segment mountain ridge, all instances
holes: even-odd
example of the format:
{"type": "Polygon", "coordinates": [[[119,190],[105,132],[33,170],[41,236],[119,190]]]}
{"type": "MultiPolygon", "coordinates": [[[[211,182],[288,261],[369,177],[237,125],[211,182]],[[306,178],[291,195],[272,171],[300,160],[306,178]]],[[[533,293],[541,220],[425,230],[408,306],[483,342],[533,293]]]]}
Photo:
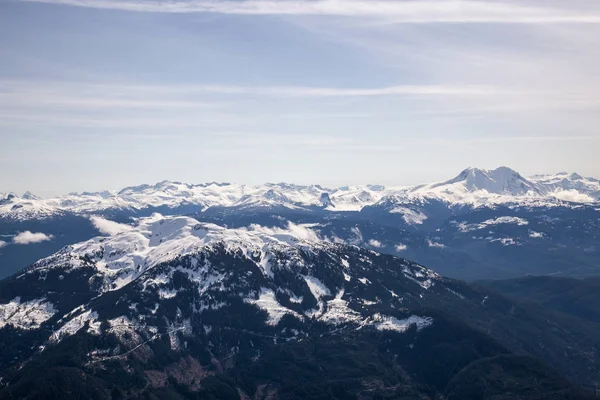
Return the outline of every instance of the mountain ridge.
{"type": "MultiPolygon", "coordinates": [[[[265,383],[274,382],[268,388],[284,399],[289,389],[299,398],[306,383],[287,380],[276,371],[295,371],[310,382],[320,382],[324,387],[313,387],[314,393],[327,393],[340,378],[348,379],[344,390],[413,397],[436,398],[445,393],[460,398],[476,389],[464,387],[471,378],[486,379],[487,374],[516,383],[509,389],[518,398],[536,399],[541,397],[523,397],[522,385],[541,381],[556,382],[535,395],[559,398],[561,393],[577,393],[565,379],[531,357],[539,357],[549,364],[558,365],[570,378],[587,386],[596,375],[589,372],[599,357],[591,331],[569,320],[554,320],[488,290],[443,277],[428,268],[406,260],[348,244],[329,242],[315,238],[309,226],[223,228],[186,217],[153,215],[107,235],[71,245],[0,283],[0,374],[3,378],[0,398],[13,398],[49,384],[39,382],[50,373],[78,378],[87,388],[106,388],[105,378],[127,393],[143,391],[184,390],[185,398],[213,386],[212,379],[223,379],[218,398],[223,398],[225,387],[256,394],[265,383]],[[470,368],[461,376],[458,371],[482,361],[491,370],[482,375],[470,368]],[[570,347],[569,354],[544,349],[570,347]],[[513,366],[498,376],[499,365],[513,366]],[[353,356],[340,364],[341,353],[353,356]],[[188,380],[181,368],[194,371],[188,380]],[[320,373],[329,376],[325,383],[317,378],[320,373]],[[118,371],[120,379],[107,371],[118,371]],[[516,356],[523,351],[530,356],[516,356]],[[51,364],[49,371],[40,368],[51,364]]],[[[108,393],[97,398],[111,398],[108,393]]]]}
{"type": "Polygon", "coordinates": [[[121,210],[142,210],[146,208],[188,208],[203,212],[212,207],[236,209],[244,208],[249,209],[277,207],[310,211],[316,209],[331,211],[359,211],[368,206],[375,206],[380,202],[396,197],[406,202],[414,202],[423,199],[439,200],[451,204],[501,204],[513,202],[525,204],[534,203],[561,204],[578,203],[587,204],[600,201],[600,183],[597,179],[584,178],[576,174],[539,175],[528,179],[508,167],[500,167],[493,170],[467,168],[454,178],[443,182],[406,187],[386,187],[375,185],[343,186],[331,189],[316,185],[299,185],[284,183],[272,183],[256,186],[211,182],[203,184],[190,184],[174,181],[163,181],[153,184],[130,186],[117,191],[85,192],[52,198],[42,199],[28,192],[22,197],[7,193],[0,202],[0,217],[16,219],[44,218],[60,212],[69,212],[79,214],[109,213],[121,210]]]}

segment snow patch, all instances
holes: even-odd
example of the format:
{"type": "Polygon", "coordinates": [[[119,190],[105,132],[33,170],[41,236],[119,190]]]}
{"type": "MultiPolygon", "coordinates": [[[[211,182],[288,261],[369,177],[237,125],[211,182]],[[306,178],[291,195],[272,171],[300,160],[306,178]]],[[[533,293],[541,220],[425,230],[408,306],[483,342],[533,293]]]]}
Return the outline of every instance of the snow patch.
{"type": "Polygon", "coordinates": [[[25,302],[21,302],[20,297],[16,297],[7,304],[0,304],[0,329],[7,325],[13,326],[14,328],[26,330],[37,329],[46,321],[57,313],[52,303],[45,301],[47,299],[37,299],[25,302]]]}
{"type": "Polygon", "coordinates": [[[407,207],[399,206],[392,209],[390,213],[398,214],[402,214],[403,220],[409,225],[422,225],[427,218],[427,216],[421,212],[412,209],[407,207]]]}
{"type": "Polygon", "coordinates": [[[257,299],[248,298],[243,301],[257,306],[268,313],[267,325],[276,326],[283,317],[287,314],[292,315],[299,319],[303,318],[296,312],[282,306],[277,300],[275,294],[271,289],[263,288],[262,287],[257,299]]]}
{"type": "Polygon", "coordinates": [[[433,324],[433,319],[429,317],[422,317],[413,315],[405,319],[398,319],[394,317],[386,316],[379,314],[375,314],[369,322],[369,324],[375,326],[376,329],[380,331],[389,330],[387,331],[405,332],[409,329],[411,325],[415,325],[418,331],[433,324]]]}
{"type": "Polygon", "coordinates": [[[311,292],[316,300],[319,301],[322,297],[327,296],[331,296],[331,293],[327,286],[322,283],[318,278],[311,276],[302,276],[307,284],[311,292]]]}
{"type": "Polygon", "coordinates": [[[328,324],[338,325],[346,323],[357,322],[361,321],[361,315],[348,307],[348,302],[342,299],[345,290],[342,289],[333,300],[327,302],[327,311],[318,319],[328,324]]]}
{"type": "Polygon", "coordinates": [[[73,335],[85,326],[89,322],[88,332],[92,334],[99,335],[100,333],[100,326],[101,324],[98,320],[98,313],[89,310],[73,318],[65,324],[57,331],[54,332],[48,340],[53,343],[59,342],[64,337],[73,335]]]}
{"type": "Polygon", "coordinates": [[[174,289],[168,289],[160,288],[158,292],[160,298],[163,299],[170,299],[176,297],[178,293],[178,291],[174,289]]]}

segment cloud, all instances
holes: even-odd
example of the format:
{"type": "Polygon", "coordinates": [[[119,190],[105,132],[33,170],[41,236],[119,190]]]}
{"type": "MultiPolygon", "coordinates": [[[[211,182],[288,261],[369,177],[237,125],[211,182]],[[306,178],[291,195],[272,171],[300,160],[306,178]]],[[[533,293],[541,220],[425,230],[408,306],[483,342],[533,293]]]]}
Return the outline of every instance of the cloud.
{"type": "Polygon", "coordinates": [[[487,85],[397,85],[377,87],[357,88],[298,86],[255,86],[233,85],[120,85],[87,83],[41,82],[32,83],[24,81],[0,81],[0,101],[5,101],[11,104],[18,102],[27,104],[92,107],[122,107],[126,106],[153,107],[164,107],[171,106],[177,108],[196,106],[206,108],[215,108],[215,103],[186,100],[191,96],[206,94],[217,95],[242,95],[266,97],[289,97],[293,98],[336,97],[412,96],[416,95],[431,96],[477,96],[515,93],[504,88],[487,85]]]}
{"type": "Polygon", "coordinates": [[[446,246],[442,244],[435,242],[432,241],[428,239],[427,242],[429,247],[438,248],[445,248],[446,246]]]}
{"type": "Polygon", "coordinates": [[[373,247],[377,248],[381,248],[382,247],[382,243],[379,241],[374,239],[370,239],[372,240],[369,240],[368,244],[373,247]]]}
{"type": "Polygon", "coordinates": [[[112,221],[96,216],[91,216],[90,219],[95,228],[99,230],[102,234],[111,235],[115,235],[122,232],[129,231],[133,229],[130,225],[122,224],[112,221]]]}
{"type": "Polygon", "coordinates": [[[315,231],[311,229],[304,225],[297,225],[293,223],[288,221],[287,229],[283,229],[278,227],[271,228],[255,224],[251,224],[248,230],[254,232],[258,232],[273,236],[277,236],[281,235],[288,236],[292,236],[296,238],[312,242],[320,241],[320,239],[315,231]]]}
{"type": "Polygon", "coordinates": [[[585,203],[591,203],[595,201],[595,199],[588,195],[583,193],[578,192],[577,190],[572,189],[570,190],[558,190],[550,194],[561,200],[570,202],[585,203]]]}
{"type": "Polygon", "coordinates": [[[137,12],[166,13],[209,13],[247,15],[276,15],[287,16],[302,15],[377,18],[396,23],[526,23],[530,24],[551,23],[600,23],[600,15],[596,13],[586,13],[553,8],[529,7],[514,3],[486,1],[428,1],[340,0],[317,0],[307,1],[289,0],[209,1],[205,0],[173,1],[160,0],[154,1],[128,0],[24,0],[28,1],[100,9],[108,9],[137,12]]]}
{"type": "Polygon", "coordinates": [[[54,237],[51,235],[47,235],[43,233],[39,232],[37,233],[33,233],[29,231],[25,231],[19,233],[13,237],[13,242],[16,244],[26,245],[27,244],[38,243],[51,240],[54,237]]]}
{"type": "Polygon", "coordinates": [[[407,248],[407,246],[403,244],[399,244],[395,246],[395,250],[398,252],[401,252],[406,250],[407,248]]]}
{"type": "Polygon", "coordinates": [[[420,95],[487,95],[502,92],[504,91],[499,88],[487,86],[478,86],[474,85],[468,86],[409,85],[403,85],[401,86],[392,86],[376,88],[343,88],[288,86],[260,87],[228,86],[198,86],[191,89],[208,93],[225,94],[241,94],[278,97],[354,97],[377,96],[420,95]]]}
{"type": "Polygon", "coordinates": [[[5,247],[7,244],[5,241],[0,240],[0,248],[5,247]]]}

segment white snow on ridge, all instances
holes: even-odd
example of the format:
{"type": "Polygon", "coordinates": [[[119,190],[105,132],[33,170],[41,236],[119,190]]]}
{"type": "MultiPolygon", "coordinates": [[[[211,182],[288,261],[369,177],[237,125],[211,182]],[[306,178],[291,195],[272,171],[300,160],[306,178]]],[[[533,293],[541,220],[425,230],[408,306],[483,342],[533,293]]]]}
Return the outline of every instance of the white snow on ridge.
{"type": "Polygon", "coordinates": [[[21,302],[20,297],[16,297],[7,304],[0,304],[0,329],[9,324],[15,328],[27,330],[39,328],[42,324],[56,314],[53,304],[42,299],[37,299],[25,302],[21,302]]]}
{"type": "Polygon", "coordinates": [[[366,205],[375,203],[386,193],[386,189],[379,186],[364,185],[333,189],[327,189],[317,185],[303,186],[283,183],[254,186],[214,182],[196,185],[167,181],[163,181],[153,185],[142,185],[125,188],[119,191],[107,191],[92,193],[74,193],[54,198],[44,199],[13,195],[0,197],[0,216],[16,219],[29,219],[49,217],[58,213],[69,212],[84,215],[96,214],[114,210],[140,210],[150,207],[164,207],[174,209],[181,207],[192,207],[199,212],[211,207],[248,208],[281,206],[291,209],[311,207],[321,207],[336,211],[357,211],[366,205]]]}
{"type": "Polygon", "coordinates": [[[330,194],[330,198],[333,204],[332,206],[328,206],[327,209],[333,211],[359,211],[364,207],[375,203],[381,199],[384,196],[389,193],[390,189],[382,186],[366,185],[358,185],[356,186],[345,186],[332,190],[330,194]]]}
{"type": "MultiPolygon", "coordinates": [[[[113,236],[105,237],[97,237],[87,241],[69,246],[55,255],[41,261],[28,273],[44,268],[53,257],[62,259],[61,265],[70,265],[73,269],[83,265],[82,258],[94,260],[96,268],[105,281],[104,291],[116,290],[128,284],[149,269],[161,263],[170,261],[178,257],[199,252],[203,249],[218,244],[225,246],[228,251],[241,252],[251,259],[259,255],[260,259],[257,265],[263,269],[265,275],[270,275],[270,247],[294,249],[308,245],[316,239],[316,234],[307,228],[290,224],[288,229],[228,229],[213,224],[201,223],[192,218],[180,216],[176,217],[164,217],[158,213],[151,217],[138,219],[138,225],[115,231],[113,236]]],[[[308,278],[314,288],[318,286],[315,279],[308,278]]]]}
{"type": "Polygon", "coordinates": [[[88,310],[71,319],[58,330],[53,333],[49,339],[50,343],[55,343],[59,341],[64,337],[73,335],[85,326],[89,322],[88,332],[96,335],[100,334],[100,326],[101,324],[98,320],[98,313],[88,310]]]}

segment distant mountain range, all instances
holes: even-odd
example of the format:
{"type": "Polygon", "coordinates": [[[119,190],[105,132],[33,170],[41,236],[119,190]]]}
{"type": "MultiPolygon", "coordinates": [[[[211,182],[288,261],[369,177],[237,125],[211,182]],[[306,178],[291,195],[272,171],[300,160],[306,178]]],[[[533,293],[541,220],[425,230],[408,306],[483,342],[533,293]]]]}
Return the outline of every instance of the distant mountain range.
{"type": "Polygon", "coordinates": [[[421,201],[435,200],[450,204],[484,205],[510,203],[536,204],[593,203],[600,201],[600,181],[575,174],[538,175],[527,179],[506,166],[492,170],[468,168],[454,178],[444,182],[410,187],[387,187],[376,185],[357,185],[329,189],[316,185],[303,186],[283,183],[252,186],[224,183],[189,184],[178,182],[165,181],[152,185],[142,185],[125,188],[119,191],[88,192],[76,193],[54,198],[42,199],[28,192],[21,196],[12,193],[0,195],[0,218],[18,220],[47,218],[61,213],[118,215],[123,213],[146,214],[151,211],[180,210],[191,212],[203,212],[213,208],[227,208],[233,210],[245,210],[279,208],[298,210],[359,211],[368,206],[377,206],[391,202],[415,203],[421,201]]]}

